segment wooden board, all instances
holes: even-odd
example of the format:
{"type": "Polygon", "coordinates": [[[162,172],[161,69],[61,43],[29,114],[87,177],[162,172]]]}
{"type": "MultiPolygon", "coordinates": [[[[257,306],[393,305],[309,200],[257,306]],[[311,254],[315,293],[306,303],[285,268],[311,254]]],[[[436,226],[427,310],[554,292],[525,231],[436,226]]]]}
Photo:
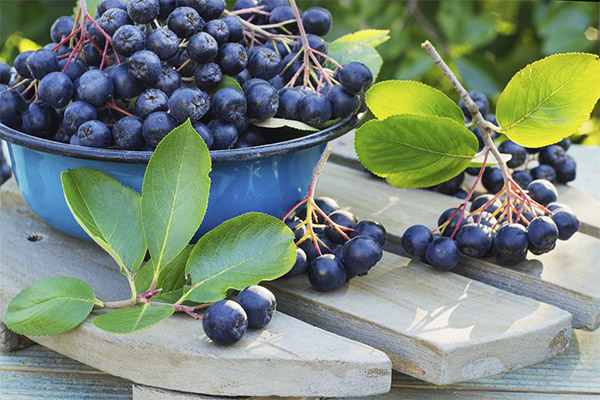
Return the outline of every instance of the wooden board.
{"type": "MultiPolygon", "coordinates": [[[[376,394],[388,391],[391,377],[391,362],[385,354],[369,346],[332,334],[278,312],[266,329],[249,331],[240,342],[228,347],[219,346],[209,341],[202,331],[201,322],[184,315],[177,315],[149,329],[126,336],[109,334],[94,327],[89,318],[77,328],[61,335],[31,338],[36,342],[100,370],[143,384],[195,393],[233,396],[242,395],[335,396],[376,394]],[[278,377],[268,381],[264,377],[278,377]]],[[[21,212],[18,208],[0,210],[0,245],[2,252],[0,263],[0,320],[10,299],[29,284],[49,276],[72,276],[88,282],[101,300],[109,301],[127,298],[129,293],[127,281],[120,276],[115,263],[97,245],[72,238],[21,212]],[[36,241],[27,240],[35,235],[36,241]]]]}
{"type": "Polygon", "coordinates": [[[386,352],[392,361],[393,368],[426,381],[438,384],[449,384],[504,372],[535,363],[559,353],[567,346],[570,336],[570,315],[558,308],[500,290],[460,276],[439,271],[415,261],[385,252],[382,260],[364,277],[354,279],[333,292],[318,293],[313,289],[305,276],[265,283],[276,294],[282,311],[312,324],[376,347],[386,352]]]}
{"type": "MultiPolygon", "coordinates": [[[[600,165],[600,146],[580,146],[574,145],[569,150],[574,156],[578,162],[576,180],[567,185],[561,184],[556,184],[558,192],[558,201],[569,205],[581,222],[580,232],[589,235],[600,238],[600,165]]],[[[349,133],[329,143],[333,150],[330,160],[341,165],[345,165],[369,174],[362,166],[358,160],[354,148],[354,131],[349,133]]],[[[466,174],[464,186],[469,188],[475,178],[466,174]]],[[[484,193],[485,189],[480,183],[476,193],[484,193]]]]}
{"type": "MultiPolygon", "coordinates": [[[[493,264],[493,259],[476,260],[463,257],[454,271],[494,286],[547,303],[555,305],[572,313],[574,327],[597,328],[600,324],[600,246],[600,240],[588,235],[577,233],[568,241],[559,241],[555,250],[542,256],[528,255],[528,261],[514,267],[506,267],[493,264]]],[[[436,226],[439,215],[447,208],[456,207],[460,200],[430,191],[414,189],[397,189],[380,180],[358,170],[330,162],[325,168],[317,187],[317,195],[328,196],[339,199],[345,207],[362,219],[370,218],[383,222],[388,232],[388,239],[391,245],[388,249],[399,254],[405,254],[399,244],[403,233],[410,225],[422,224],[432,228],[436,226]]]]}

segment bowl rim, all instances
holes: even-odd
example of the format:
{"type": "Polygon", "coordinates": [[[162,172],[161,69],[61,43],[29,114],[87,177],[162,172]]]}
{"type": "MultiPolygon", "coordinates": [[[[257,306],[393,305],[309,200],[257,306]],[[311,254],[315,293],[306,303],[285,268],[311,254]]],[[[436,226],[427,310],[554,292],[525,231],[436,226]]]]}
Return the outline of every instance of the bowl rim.
{"type": "MultiPolygon", "coordinates": [[[[221,150],[210,150],[211,162],[243,161],[277,156],[313,147],[327,142],[343,135],[356,127],[365,117],[367,112],[353,114],[322,130],[297,138],[281,142],[251,147],[221,150]]],[[[95,148],[63,143],[31,135],[18,131],[0,123],[0,139],[22,147],[56,155],[90,160],[107,161],[138,164],[148,163],[153,151],[137,151],[95,148]]]]}

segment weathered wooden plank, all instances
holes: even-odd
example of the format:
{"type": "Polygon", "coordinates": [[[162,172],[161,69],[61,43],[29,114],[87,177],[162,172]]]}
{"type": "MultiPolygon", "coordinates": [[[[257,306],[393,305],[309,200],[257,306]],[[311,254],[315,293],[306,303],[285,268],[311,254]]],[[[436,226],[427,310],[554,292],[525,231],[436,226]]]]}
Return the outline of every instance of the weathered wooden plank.
{"type": "MultiPolygon", "coordinates": [[[[569,241],[557,243],[556,249],[549,253],[541,256],[528,255],[528,260],[517,266],[509,267],[500,266],[493,263],[493,259],[477,260],[464,257],[454,271],[472,278],[503,289],[560,307],[572,313],[574,327],[598,328],[600,321],[600,239],[577,233],[569,241]]],[[[388,232],[388,239],[393,246],[393,251],[403,255],[402,247],[398,245],[404,231],[413,224],[421,224],[434,228],[437,224],[437,219],[443,210],[459,205],[459,200],[430,191],[398,189],[391,186],[358,170],[331,163],[326,166],[317,187],[317,194],[342,199],[344,205],[349,205],[348,209],[362,218],[371,218],[383,222],[388,232]]]]}
{"type": "MultiPolygon", "coordinates": [[[[598,184],[600,173],[600,164],[596,161],[600,160],[600,148],[596,146],[579,146],[575,145],[568,151],[574,154],[578,163],[576,180],[567,185],[557,184],[559,202],[568,204],[580,220],[581,224],[580,232],[589,235],[600,238],[600,188],[598,184]]],[[[364,170],[357,158],[353,145],[354,131],[349,133],[331,142],[330,146],[334,149],[330,159],[334,162],[360,170],[364,170]]],[[[466,174],[465,187],[470,186],[475,178],[466,174]]],[[[486,191],[480,183],[477,190],[480,194],[486,191]]]]}
{"type": "Polygon", "coordinates": [[[305,276],[265,283],[275,293],[284,312],[310,323],[381,349],[389,355],[395,369],[432,383],[447,384],[504,372],[535,363],[561,352],[568,343],[570,335],[570,315],[566,312],[531,299],[514,295],[454,274],[443,273],[419,262],[385,252],[382,259],[365,278],[355,278],[334,292],[318,293],[313,289],[305,276]]]}
{"type": "MultiPolygon", "coordinates": [[[[391,377],[391,363],[386,355],[370,347],[316,328],[278,312],[265,330],[249,331],[241,341],[231,347],[222,347],[210,342],[203,333],[199,322],[183,315],[176,315],[164,322],[144,331],[125,336],[112,335],[95,328],[88,319],[76,329],[60,335],[32,338],[37,342],[90,366],[139,383],[188,392],[232,396],[243,395],[334,396],[375,394],[388,391],[391,377]],[[277,380],[265,380],[264,376],[276,376],[277,380]]],[[[0,245],[3,249],[0,264],[0,316],[4,314],[8,301],[27,285],[42,278],[59,275],[76,277],[90,283],[101,300],[115,300],[129,297],[126,281],[120,275],[114,262],[97,246],[65,235],[36,220],[13,210],[0,209],[0,245]],[[39,240],[29,241],[34,236],[39,240]]]]}

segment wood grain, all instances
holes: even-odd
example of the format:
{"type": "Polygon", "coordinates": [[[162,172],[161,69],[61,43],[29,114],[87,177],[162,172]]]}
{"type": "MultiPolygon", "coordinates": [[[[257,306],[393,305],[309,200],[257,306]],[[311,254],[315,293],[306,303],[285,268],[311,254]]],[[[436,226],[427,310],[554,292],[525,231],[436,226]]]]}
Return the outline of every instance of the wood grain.
{"type": "MultiPolygon", "coordinates": [[[[464,257],[453,271],[502,289],[560,307],[573,314],[573,326],[595,329],[600,323],[600,240],[588,235],[577,233],[568,241],[559,241],[554,251],[541,256],[528,255],[528,261],[512,267],[506,267],[495,264],[493,259],[478,260],[464,257]]],[[[374,178],[362,171],[331,163],[326,166],[317,186],[317,195],[343,199],[347,209],[363,219],[370,218],[382,222],[386,227],[390,244],[389,250],[405,255],[400,245],[402,233],[411,225],[420,224],[433,228],[437,225],[437,219],[444,210],[458,205],[457,199],[430,191],[414,189],[397,189],[379,179],[374,178]]]]}
{"type": "MultiPolygon", "coordinates": [[[[391,378],[391,362],[385,354],[372,348],[314,327],[278,312],[266,329],[249,331],[240,342],[228,347],[217,346],[204,335],[199,322],[184,315],[176,315],[164,322],[144,331],[125,336],[109,334],[94,327],[89,318],[76,329],[60,335],[32,338],[37,342],[88,365],[138,383],[195,393],[232,396],[241,395],[265,396],[269,395],[322,396],[364,395],[388,392],[391,378]],[[264,381],[264,376],[278,376],[277,380],[264,381]]],[[[22,214],[16,209],[0,209],[0,245],[3,249],[0,261],[0,316],[4,314],[8,301],[30,283],[46,277],[59,275],[76,277],[89,283],[100,300],[115,300],[127,298],[129,293],[126,280],[121,277],[114,262],[96,245],[69,237],[51,228],[42,222],[22,214]],[[27,239],[34,234],[41,239],[33,242],[27,239]]]]}

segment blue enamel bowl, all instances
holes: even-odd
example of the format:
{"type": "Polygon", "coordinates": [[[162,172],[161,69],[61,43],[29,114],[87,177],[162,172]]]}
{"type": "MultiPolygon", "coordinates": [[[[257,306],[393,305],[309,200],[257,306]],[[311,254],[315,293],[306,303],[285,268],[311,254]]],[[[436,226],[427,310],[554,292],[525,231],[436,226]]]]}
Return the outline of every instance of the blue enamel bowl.
{"type": "MultiPolygon", "coordinates": [[[[352,130],[365,115],[354,115],[318,132],[302,137],[282,142],[248,148],[211,151],[212,166],[210,195],[207,212],[195,238],[207,232],[226,220],[250,211],[263,212],[280,218],[306,195],[314,169],[328,142],[352,130]]],[[[61,172],[78,167],[92,167],[106,172],[127,186],[141,193],[144,173],[152,152],[100,149],[64,144],[28,135],[0,124],[0,139],[5,140],[16,181],[24,200],[36,215],[51,226],[70,235],[87,240],[91,240],[75,220],[65,200],[60,179],[61,172]]]]}

